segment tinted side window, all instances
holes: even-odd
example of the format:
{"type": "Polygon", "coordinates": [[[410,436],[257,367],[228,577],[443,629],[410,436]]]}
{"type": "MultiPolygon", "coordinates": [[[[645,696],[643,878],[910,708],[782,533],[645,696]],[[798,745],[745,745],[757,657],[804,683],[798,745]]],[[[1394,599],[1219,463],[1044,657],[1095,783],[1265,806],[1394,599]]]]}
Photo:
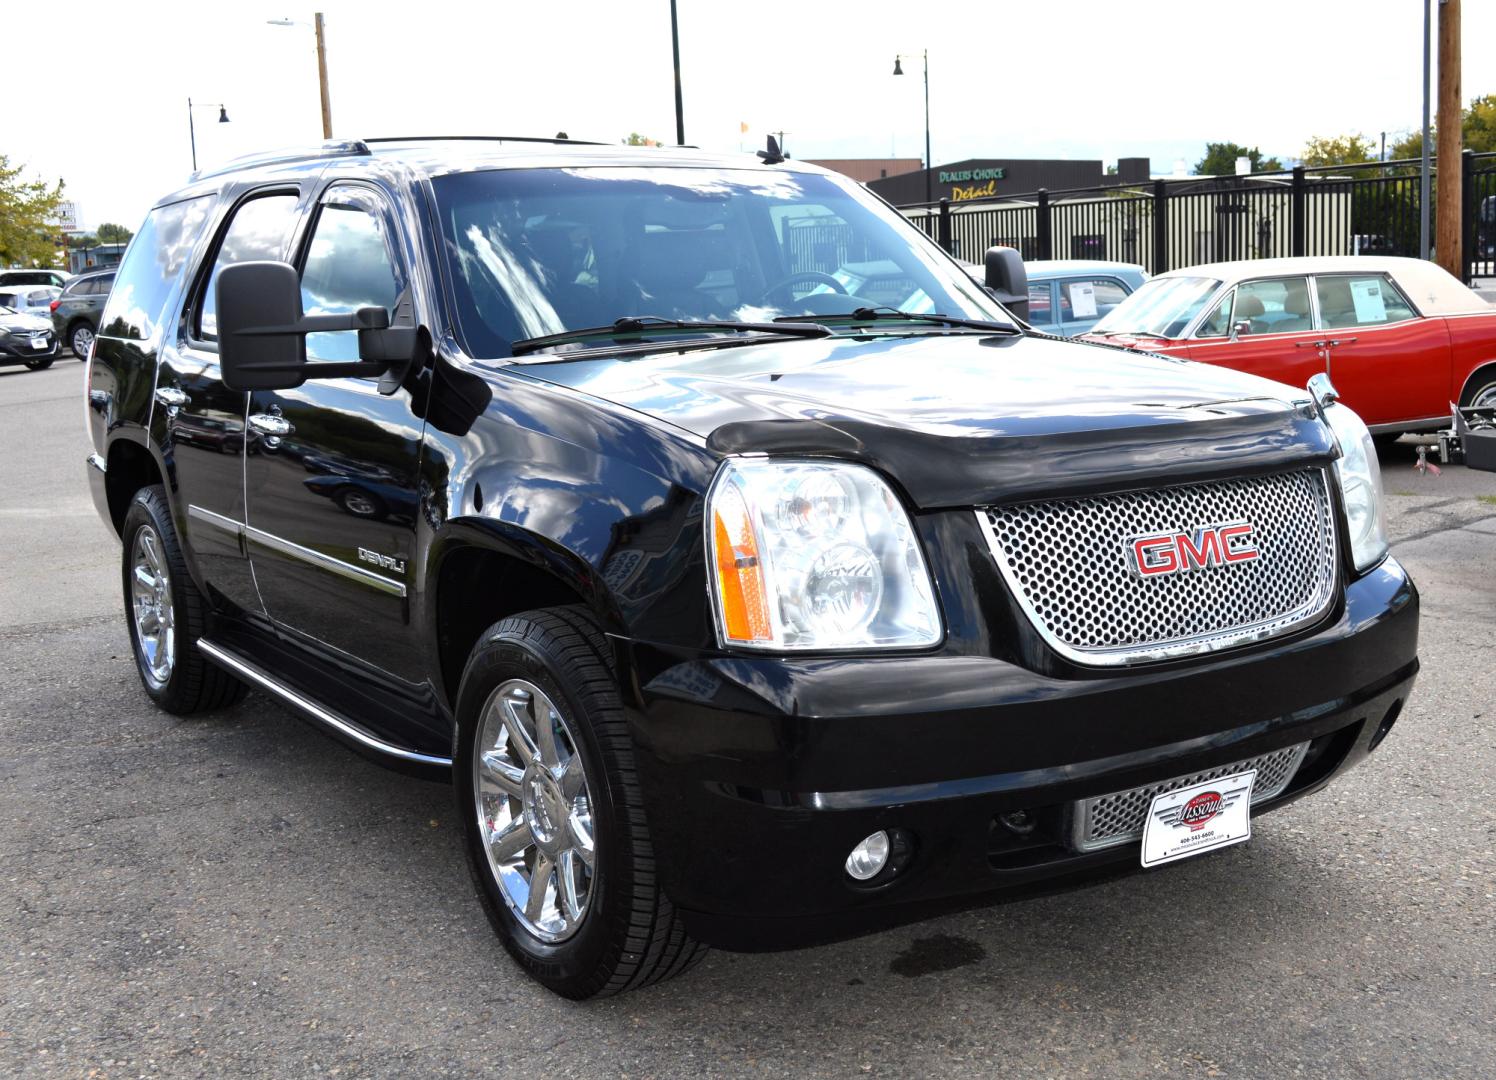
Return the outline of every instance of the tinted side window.
{"type": "MultiPolygon", "coordinates": [[[[302,274],[302,307],[306,315],[348,313],[363,307],[382,307],[393,313],[398,291],[394,268],[385,245],[378,219],[360,206],[335,204],[323,206],[316,224],[302,274]]],[[[315,333],[307,336],[307,356],[313,360],[358,360],[357,331],[315,333]]]]}
{"type": "Polygon", "coordinates": [[[1318,278],[1315,284],[1324,328],[1337,328],[1383,324],[1413,318],[1413,311],[1390,281],[1380,275],[1351,276],[1318,278]]]}
{"type": "Polygon", "coordinates": [[[284,257],[286,242],[295,220],[297,196],[291,192],[254,198],[240,205],[235,211],[223,236],[193,320],[193,332],[195,336],[211,341],[216,340],[216,285],[218,277],[224,267],[238,262],[260,260],[279,260],[284,257]]]}
{"type": "Polygon", "coordinates": [[[146,341],[155,341],[177,279],[183,271],[213,203],[214,196],[203,196],[151,210],[129,247],[116,276],[118,287],[113,289],[102,316],[99,332],[101,336],[146,341]]]}

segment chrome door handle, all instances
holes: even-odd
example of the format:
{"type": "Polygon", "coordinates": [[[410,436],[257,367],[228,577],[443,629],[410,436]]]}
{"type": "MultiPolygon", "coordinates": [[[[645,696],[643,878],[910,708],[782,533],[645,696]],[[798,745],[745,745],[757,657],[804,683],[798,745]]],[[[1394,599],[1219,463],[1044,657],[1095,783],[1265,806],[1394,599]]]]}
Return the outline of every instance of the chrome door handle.
{"type": "Polygon", "coordinates": [[[190,396],[182,390],[170,387],[160,387],[155,390],[154,396],[157,402],[169,408],[179,408],[190,401],[190,396]]]}
{"type": "Polygon", "coordinates": [[[1296,347],[1304,347],[1320,349],[1334,343],[1326,340],[1318,340],[1316,341],[1302,341],[1294,343],[1296,347]]]}
{"type": "Polygon", "coordinates": [[[278,437],[289,435],[294,430],[291,422],[277,415],[265,414],[255,414],[248,418],[249,425],[258,432],[266,435],[278,437]]]}
{"type": "Polygon", "coordinates": [[[1332,347],[1335,346],[1352,344],[1357,341],[1357,337],[1348,337],[1350,338],[1336,339],[1331,339],[1326,344],[1332,347]]]}

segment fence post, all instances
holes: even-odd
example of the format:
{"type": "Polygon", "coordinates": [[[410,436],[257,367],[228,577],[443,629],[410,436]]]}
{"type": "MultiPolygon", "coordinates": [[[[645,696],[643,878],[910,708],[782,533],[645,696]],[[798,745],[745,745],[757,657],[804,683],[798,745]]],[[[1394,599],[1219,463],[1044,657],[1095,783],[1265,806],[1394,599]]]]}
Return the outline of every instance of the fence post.
{"type": "Polygon", "coordinates": [[[953,254],[952,243],[952,227],[950,205],[948,198],[942,198],[939,203],[938,244],[949,254],[953,254]]]}
{"type": "Polygon", "coordinates": [[[1048,190],[1041,187],[1037,193],[1036,220],[1036,240],[1039,260],[1050,260],[1054,258],[1053,253],[1052,226],[1048,190]]]}
{"type": "Polygon", "coordinates": [[[1153,247],[1151,272],[1155,275],[1165,272],[1168,268],[1168,198],[1166,181],[1157,178],[1154,182],[1152,210],[1153,214],[1153,247]]]}
{"type": "Polygon", "coordinates": [[[1461,181],[1462,200],[1460,233],[1462,238],[1461,251],[1462,281],[1468,285],[1472,282],[1476,252],[1479,245],[1479,232],[1477,226],[1477,202],[1475,194],[1474,151],[1467,147],[1462,152],[1461,168],[1462,172],[1461,181]]]}
{"type": "Polygon", "coordinates": [[[1290,206],[1291,256],[1300,257],[1306,254],[1307,215],[1306,210],[1306,187],[1305,170],[1303,166],[1295,166],[1292,171],[1291,201],[1290,206]]]}

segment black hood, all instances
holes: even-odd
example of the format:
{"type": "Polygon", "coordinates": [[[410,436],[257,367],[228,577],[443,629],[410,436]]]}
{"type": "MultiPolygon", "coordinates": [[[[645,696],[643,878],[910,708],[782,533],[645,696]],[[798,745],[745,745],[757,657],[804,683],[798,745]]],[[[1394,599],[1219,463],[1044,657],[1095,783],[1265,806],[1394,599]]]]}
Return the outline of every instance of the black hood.
{"type": "Polygon", "coordinates": [[[1328,430],[1313,414],[1306,391],[1214,366],[1038,336],[920,334],[900,337],[840,337],[775,344],[545,363],[520,368],[527,376],[560,384],[658,418],[706,439],[708,447],[721,453],[825,454],[867,461],[893,476],[921,507],[964,506],[1052,492],[1092,490],[1327,461],[1335,454],[1328,430]]]}

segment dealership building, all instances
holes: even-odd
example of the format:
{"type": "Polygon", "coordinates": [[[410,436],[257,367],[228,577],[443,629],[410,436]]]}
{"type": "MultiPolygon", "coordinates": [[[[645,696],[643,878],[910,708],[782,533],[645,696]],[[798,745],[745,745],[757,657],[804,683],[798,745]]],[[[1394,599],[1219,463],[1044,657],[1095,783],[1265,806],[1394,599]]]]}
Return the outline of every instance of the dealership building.
{"type": "Polygon", "coordinates": [[[1108,174],[1101,160],[970,159],[942,165],[932,170],[906,167],[912,159],[819,160],[810,162],[841,172],[866,184],[873,191],[896,206],[945,199],[953,203],[1047,189],[1052,191],[1149,182],[1151,161],[1145,157],[1118,159],[1116,173],[1108,174]]]}

